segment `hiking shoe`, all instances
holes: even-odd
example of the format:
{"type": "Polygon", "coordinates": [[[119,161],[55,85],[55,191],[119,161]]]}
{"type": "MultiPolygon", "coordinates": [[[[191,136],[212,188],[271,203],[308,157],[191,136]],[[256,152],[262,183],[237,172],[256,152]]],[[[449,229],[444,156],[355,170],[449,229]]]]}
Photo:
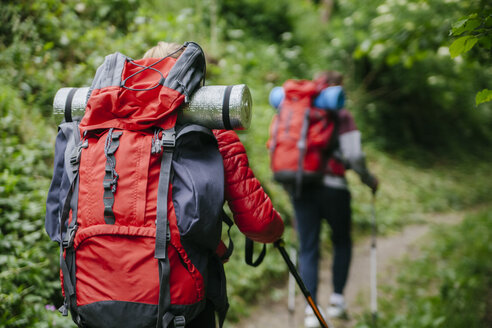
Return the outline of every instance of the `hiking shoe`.
{"type": "Polygon", "coordinates": [[[347,312],[345,306],[338,304],[333,304],[329,306],[327,310],[328,315],[330,318],[334,318],[347,319],[348,317],[347,312]]]}
{"type": "Polygon", "coordinates": [[[327,310],[328,317],[333,318],[340,318],[344,319],[348,318],[347,314],[345,301],[343,295],[339,294],[332,294],[330,298],[330,305],[327,310]]]}
{"type": "MultiPolygon", "coordinates": [[[[317,328],[321,327],[318,319],[314,313],[313,309],[308,305],[307,305],[305,309],[304,327],[307,328],[317,328]]],[[[324,317],[324,315],[322,312],[322,316],[324,317]]]]}

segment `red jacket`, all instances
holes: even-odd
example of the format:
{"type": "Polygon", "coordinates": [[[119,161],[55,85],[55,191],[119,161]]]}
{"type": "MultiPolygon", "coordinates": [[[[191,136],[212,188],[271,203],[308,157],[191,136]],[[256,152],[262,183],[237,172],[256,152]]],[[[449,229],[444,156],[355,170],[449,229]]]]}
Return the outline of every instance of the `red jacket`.
{"type": "Polygon", "coordinates": [[[250,167],[245,149],[243,145],[234,131],[220,130],[214,130],[213,132],[218,142],[220,152],[223,158],[225,175],[225,197],[233,214],[234,220],[240,231],[249,238],[257,242],[266,243],[274,242],[280,238],[284,229],[283,221],[278,213],[274,208],[270,199],[261,186],[260,182],[256,178],[250,167]]]}

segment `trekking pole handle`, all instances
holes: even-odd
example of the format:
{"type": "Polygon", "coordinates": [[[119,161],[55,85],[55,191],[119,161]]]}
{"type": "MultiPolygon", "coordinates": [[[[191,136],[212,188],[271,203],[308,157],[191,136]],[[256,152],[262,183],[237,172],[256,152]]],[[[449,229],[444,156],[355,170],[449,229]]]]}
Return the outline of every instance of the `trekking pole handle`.
{"type": "Polygon", "coordinates": [[[317,306],[312,298],[312,297],[301,278],[294,265],[290,259],[285,249],[285,242],[281,239],[274,242],[274,246],[278,249],[287,265],[291,273],[294,277],[296,281],[307,301],[313,310],[314,313],[318,319],[320,323],[323,328],[334,328],[326,322],[317,306]]]}

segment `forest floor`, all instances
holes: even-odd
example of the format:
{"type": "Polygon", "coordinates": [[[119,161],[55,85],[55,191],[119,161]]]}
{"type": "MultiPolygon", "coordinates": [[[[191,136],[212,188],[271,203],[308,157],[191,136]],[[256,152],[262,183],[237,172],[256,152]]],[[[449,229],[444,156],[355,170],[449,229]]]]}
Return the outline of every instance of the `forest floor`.
{"type": "MultiPolygon", "coordinates": [[[[425,219],[425,223],[407,226],[397,232],[384,236],[379,236],[377,240],[377,273],[378,286],[393,284],[402,266],[396,262],[406,256],[413,258],[417,257],[421,246],[425,241],[426,236],[432,226],[459,223],[467,213],[461,212],[428,215],[425,219]]],[[[345,291],[345,295],[348,308],[349,320],[331,320],[332,327],[341,328],[351,328],[355,326],[358,317],[370,311],[370,240],[370,236],[357,241],[354,246],[349,278],[345,291]]],[[[301,292],[296,286],[295,311],[288,311],[288,283],[284,283],[276,294],[275,300],[269,299],[264,299],[254,306],[249,317],[245,318],[233,326],[236,328],[302,328],[306,303],[301,292]]],[[[321,310],[325,311],[329,303],[329,296],[331,292],[331,255],[324,251],[320,269],[320,279],[318,293],[318,302],[321,310]]]]}

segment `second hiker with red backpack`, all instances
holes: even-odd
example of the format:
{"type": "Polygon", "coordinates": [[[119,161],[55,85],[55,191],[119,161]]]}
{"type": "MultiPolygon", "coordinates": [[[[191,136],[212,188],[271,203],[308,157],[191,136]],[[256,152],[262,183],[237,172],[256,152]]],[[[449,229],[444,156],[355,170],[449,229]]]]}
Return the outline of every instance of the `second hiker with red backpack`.
{"type": "MultiPolygon", "coordinates": [[[[320,73],[314,81],[306,80],[287,80],[282,87],[274,88],[270,94],[270,104],[278,110],[270,129],[270,136],[267,146],[270,152],[271,166],[275,180],[281,183],[289,193],[295,210],[296,224],[300,245],[299,258],[300,275],[316,303],[318,286],[318,268],[320,252],[319,245],[322,219],[326,219],[331,228],[331,238],[334,250],[332,270],[332,278],[333,290],[327,310],[328,317],[346,317],[346,305],[343,293],[348,277],[352,249],[351,232],[351,198],[345,174],[347,168],[353,169],[373,192],[377,191],[378,181],[366,168],[364,154],[361,149],[360,134],[350,113],[344,106],[344,94],[341,89],[343,76],[334,70],[320,73]]],[[[306,306],[304,324],[306,328],[319,327],[319,323],[310,306],[306,306]]]]}
{"type": "MultiPolygon", "coordinates": [[[[223,211],[223,203],[227,201],[239,230],[255,242],[270,243],[279,239],[283,231],[283,222],[251,170],[244,147],[234,131],[213,130],[200,125],[176,123],[178,110],[205,81],[205,59],[202,49],[195,42],[187,42],[183,45],[160,43],[138,61],[118,53],[109,55],[97,71],[89,91],[84,116],[78,119],[66,113],[66,121],[60,124],[55,146],[55,166],[46,206],[46,229],[51,239],[59,243],[62,289],[66,303],[60,310],[66,315],[69,311],[78,327],[200,327],[211,328],[216,326],[215,312],[222,326],[228,306],[223,263],[229,255],[221,242],[222,221],[231,224],[223,211]]],[[[67,95],[65,109],[69,109],[74,93],[67,95]]],[[[229,98],[224,97],[224,109],[229,98]]]]}

